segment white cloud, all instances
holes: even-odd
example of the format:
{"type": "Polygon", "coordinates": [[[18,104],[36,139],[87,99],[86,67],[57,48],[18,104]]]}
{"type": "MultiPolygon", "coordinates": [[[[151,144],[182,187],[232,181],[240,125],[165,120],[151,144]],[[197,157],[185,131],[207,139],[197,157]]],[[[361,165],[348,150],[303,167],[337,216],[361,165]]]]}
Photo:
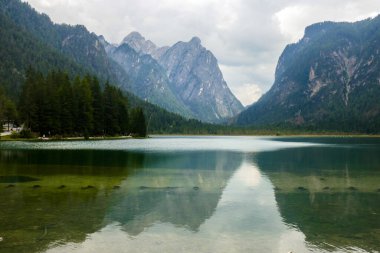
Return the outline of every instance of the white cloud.
{"type": "Polygon", "coordinates": [[[296,42],[303,36],[303,32],[305,27],[314,23],[325,21],[347,21],[352,22],[357,21],[378,15],[380,11],[380,1],[365,0],[363,1],[347,1],[343,2],[339,0],[327,1],[323,0],[317,4],[307,1],[302,2],[300,1],[294,5],[287,6],[276,13],[274,15],[275,20],[277,20],[281,32],[289,41],[296,42]]]}
{"type": "Polygon", "coordinates": [[[234,92],[234,94],[239,94],[240,101],[241,101],[244,106],[250,105],[254,102],[258,100],[262,95],[263,94],[262,90],[260,86],[256,84],[252,84],[246,83],[248,84],[244,84],[237,86],[235,86],[231,87],[232,92],[234,92]]]}
{"type": "Polygon", "coordinates": [[[136,30],[159,45],[171,45],[180,40],[185,41],[190,40],[194,36],[200,37],[204,46],[211,50],[218,59],[226,81],[237,96],[245,104],[249,104],[256,100],[256,94],[250,100],[246,94],[248,84],[252,84],[252,91],[259,87],[262,93],[267,92],[274,80],[274,72],[278,58],[286,44],[298,41],[302,36],[305,27],[313,23],[329,20],[334,21],[354,21],[377,15],[380,11],[380,0],[237,0],[146,0],[142,1],[128,0],[23,0],[28,2],[40,12],[44,12],[51,16],[52,20],[59,23],[82,24],[95,33],[104,35],[110,42],[119,42],[129,33],[136,30]]]}

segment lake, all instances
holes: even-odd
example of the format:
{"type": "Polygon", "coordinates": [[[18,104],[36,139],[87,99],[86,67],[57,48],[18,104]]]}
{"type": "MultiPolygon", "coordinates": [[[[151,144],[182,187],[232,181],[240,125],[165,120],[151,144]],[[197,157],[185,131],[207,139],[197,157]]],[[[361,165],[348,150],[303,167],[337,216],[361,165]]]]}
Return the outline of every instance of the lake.
{"type": "Polygon", "coordinates": [[[380,139],[370,138],[315,137],[311,138],[293,137],[207,137],[155,136],[148,139],[89,141],[37,142],[0,142],[0,252],[212,252],[258,252],[262,253],[339,252],[380,252],[380,139]]]}

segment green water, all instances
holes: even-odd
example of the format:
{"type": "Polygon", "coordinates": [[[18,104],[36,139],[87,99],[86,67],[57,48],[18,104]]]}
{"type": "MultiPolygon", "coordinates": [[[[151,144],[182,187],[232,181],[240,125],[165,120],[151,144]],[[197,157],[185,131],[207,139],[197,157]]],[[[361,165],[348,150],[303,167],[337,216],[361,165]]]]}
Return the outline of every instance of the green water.
{"type": "Polygon", "coordinates": [[[293,138],[227,137],[155,137],[142,140],[51,142],[0,142],[0,252],[279,252],[380,252],[380,139],[362,138],[293,138]]]}

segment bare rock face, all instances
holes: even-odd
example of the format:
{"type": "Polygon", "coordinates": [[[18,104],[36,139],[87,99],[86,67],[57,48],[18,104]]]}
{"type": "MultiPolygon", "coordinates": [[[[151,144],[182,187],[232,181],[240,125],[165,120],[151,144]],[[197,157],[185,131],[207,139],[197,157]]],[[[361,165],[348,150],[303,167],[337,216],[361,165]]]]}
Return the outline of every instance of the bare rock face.
{"type": "Polygon", "coordinates": [[[189,42],[179,42],[170,48],[159,58],[159,62],[166,70],[172,86],[172,89],[191,110],[202,120],[211,122],[231,117],[242,111],[243,107],[230,90],[227,85],[219,68],[217,60],[211,52],[202,46],[199,38],[195,37],[189,42]]]}
{"type": "Polygon", "coordinates": [[[112,46],[104,41],[102,42],[109,56],[123,68],[132,80],[131,91],[140,97],[161,106],[170,111],[178,113],[187,117],[192,117],[207,122],[217,122],[234,116],[244,109],[243,107],[229,89],[218,66],[217,61],[213,54],[202,46],[199,38],[195,37],[189,42],[179,42],[171,47],[158,47],[152,42],[146,39],[137,32],[132,32],[117,46],[112,46]]]}
{"type": "Polygon", "coordinates": [[[152,50],[157,47],[150,43],[145,43],[146,41],[136,33],[133,33],[125,38],[121,45],[111,45],[102,38],[100,40],[106,50],[108,56],[120,66],[125,72],[129,78],[128,86],[122,87],[146,101],[148,101],[161,107],[167,110],[184,116],[189,118],[194,117],[192,113],[177,97],[172,91],[170,87],[170,82],[165,74],[165,70],[144,50],[152,50]]]}
{"type": "Polygon", "coordinates": [[[380,15],[376,18],[353,23],[342,23],[326,22],[315,24],[306,28],[304,37],[297,43],[287,46],[281,56],[276,69],[275,82],[270,90],[258,101],[237,117],[237,123],[241,125],[280,125],[278,124],[303,126],[314,129],[346,131],[375,132],[380,130],[380,63],[379,59],[380,49],[380,35],[377,31],[380,27],[380,15]]]}

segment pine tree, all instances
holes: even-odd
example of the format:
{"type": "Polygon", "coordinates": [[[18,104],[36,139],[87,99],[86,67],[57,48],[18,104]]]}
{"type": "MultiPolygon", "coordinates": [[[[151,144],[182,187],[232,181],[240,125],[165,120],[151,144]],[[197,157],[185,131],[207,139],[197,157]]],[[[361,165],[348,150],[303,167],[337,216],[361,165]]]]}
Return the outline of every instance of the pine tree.
{"type": "Polygon", "coordinates": [[[15,104],[9,99],[5,98],[4,105],[4,111],[3,116],[5,121],[7,125],[7,131],[11,130],[10,129],[10,125],[11,121],[13,123],[16,121],[17,117],[17,113],[15,104]]]}
{"type": "Polygon", "coordinates": [[[80,80],[79,78],[76,78],[73,89],[74,91],[76,101],[76,115],[75,119],[78,133],[82,135],[87,136],[91,133],[93,126],[93,116],[92,99],[92,95],[90,85],[87,79],[80,80]]]}
{"type": "Polygon", "coordinates": [[[39,131],[38,112],[39,109],[37,103],[37,98],[41,95],[37,92],[39,91],[38,86],[43,81],[43,77],[41,73],[35,71],[31,68],[29,68],[26,73],[26,79],[21,92],[19,103],[19,111],[21,120],[25,123],[25,127],[30,129],[33,131],[39,131]]]}
{"type": "Polygon", "coordinates": [[[139,107],[137,108],[132,109],[131,114],[131,134],[137,137],[144,137],[147,135],[146,128],[146,123],[145,116],[143,112],[142,108],[139,107]]]}
{"type": "Polygon", "coordinates": [[[93,129],[92,134],[96,136],[99,136],[104,134],[104,115],[103,100],[103,96],[98,79],[95,77],[86,76],[85,78],[90,82],[91,89],[92,93],[92,97],[93,117],[93,129]]]}
{"type": "Polygon", "coordinates": [[[73,133],[74,129],[74,122],[73,124],[74,118],[73,112],[74,108],[73,97],[72,85],[67,74],[63,74],[61,82],[59,86],[58,93],[59,100],[60,106],[59,119],[60,121],[61,131],[60,133],[64,135],[69,135],[73,133]]]}
{"type": "Polygon", "coordinates": [[[105,129],[104,127],[105,133],[106,135],[113,136],[119,133],[120,133],[119,116],[119,109],[117,103],[118,97],[116,88],[107,83],[105,86],[104,93],[104,123],[105,129]]]}

